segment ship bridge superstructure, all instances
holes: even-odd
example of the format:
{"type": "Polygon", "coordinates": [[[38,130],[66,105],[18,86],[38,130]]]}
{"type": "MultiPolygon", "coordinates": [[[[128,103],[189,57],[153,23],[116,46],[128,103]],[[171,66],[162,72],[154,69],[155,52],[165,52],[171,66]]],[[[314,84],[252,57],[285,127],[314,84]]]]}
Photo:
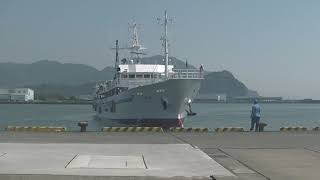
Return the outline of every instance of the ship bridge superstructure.
{"type": "Polygon", "coordinates": [[[174,69],[174,65],[168,65],[168,77],[166,77],[165,72],[165,65],[153,64],[123,64],[119,66],[119,71],[116,76],[115,80],[110,80],[105,82],[101,82],[97,84],[97,94],[102,94],[108,92],[108,96],[116,95],[124,91],[141,86],[143,86],[157,83],[171,79],[203,79],[203,72],[199,69],[174,69]]]}

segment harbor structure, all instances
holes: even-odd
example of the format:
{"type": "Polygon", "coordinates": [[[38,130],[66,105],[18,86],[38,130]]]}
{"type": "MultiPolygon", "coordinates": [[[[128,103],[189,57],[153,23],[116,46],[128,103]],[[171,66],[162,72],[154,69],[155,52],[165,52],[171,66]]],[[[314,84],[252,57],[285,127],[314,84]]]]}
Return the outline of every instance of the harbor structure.
{"type": "Polygon", "coordinates": [[[11,89],[0,89],[0,101],[11,102],[29,102],[34,101],[34,90],[33,90],[29,88],[13,88],[11,89]]]}
{"type": "Polygon", "coordinates": [[[262,96],[254,97],[240,96],[242,97],[237,97],[231,98],[230,102],[243,103],[250,103],[254,101],[252,100],[256,100],[255,99],[259,101],[259,102],[268,103],[273,103],[282,102],[283,98],[281,97],[264,97],[262,96]]]}
{"type": "Polygon", "coordinates": [[[194,101],[197,102],[205,102],[203,103],[208,102],[208,103],[211,102],[216,102],[223,103],[227,102],[227,94],[223,94],[207,93],[200,93],[195,97],[194,101]]]}
{"type": "Polygon", "coordinates": [[[85,95],[81,95],[77,96],[77,99],[85,101],[92,101],[93,99],[92,95],[88,95],[84,94],[85,95]]]}
{"type": "Polygon", "coordinates": [[[197,95],[200,88],[200,84],[203,77],[203,73],[196,69],[177,69],[172,65],[169,64],[167,28],[168,20],[166,11],[165,13],[164,20],[164,34],[161,39],[164,50],[164,64],[142,64],[140,61],[140,56],[145,55],[144,48],[139,42],[137,25],[135,22],[131,27],[133,30],[132,45],[127,48],[120,48],[117,41],[114,50],[116,51],[115,66],[115,73],[112,81],[101,82],[96,85],[94,93],[93,109],[95,110],[98,117],[101,118],[116,120],[121,123],[130,124],[134,124],[142,126],[158,126],[167,127],[178,126],[182,128],[188,103],[193,101],[194,97],[197,95]],[[120,62],[120,50],[129,51],[130,57],[122,57],[120,62]]]}

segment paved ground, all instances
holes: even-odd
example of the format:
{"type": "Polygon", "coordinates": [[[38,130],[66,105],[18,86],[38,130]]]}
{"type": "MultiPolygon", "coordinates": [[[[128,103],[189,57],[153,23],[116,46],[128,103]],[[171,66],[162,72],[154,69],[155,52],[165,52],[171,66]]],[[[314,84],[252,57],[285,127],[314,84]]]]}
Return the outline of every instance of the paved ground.
{"type": "Polygon", "coordinates": [[[64,133],[22,133],[0,132],[0,179],[64,179],[168,179],[212,179],[207,175],[212,175],[217,179],[250,179],[254,180],[271,179],[320,179],[320,141],[320,132],[301,132],[293,133],[289,132],[239,133],[100,133],[91,132],[85,133],[68,132],[64,133]],[[49,165],[55,166],[61,173],[49,167],[49,165]],[[132,169],[123,167],[135,167],[132,169]],[[148,165],[151,169],[145,169],[148,165]],[[116,155],[120,157],[109,157],[116,155]],[[53,171],[57,173],[48,173],[53,171]]]}
{"type": "Polygon", "coordinates": [[[186,177],[208,177],[211,175],[218,177],[230,177],[234,176],[231,172],[226,169],[200,150],[186,144],[96,144],[89,146],[85,144],[37,144],[31,143],[27,144],[21,143],[0,143],[0,150],[4,153],[0,158],[0,174],[41,174],[64,175],[102,176],[144,176],[167,177],[183,176],[186,177]]]}

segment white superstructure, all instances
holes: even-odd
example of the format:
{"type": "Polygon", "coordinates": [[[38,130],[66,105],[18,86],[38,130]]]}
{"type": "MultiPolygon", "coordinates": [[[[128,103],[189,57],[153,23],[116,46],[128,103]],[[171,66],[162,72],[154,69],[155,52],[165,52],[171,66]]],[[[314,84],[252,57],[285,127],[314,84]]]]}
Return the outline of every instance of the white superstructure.
{"type": "MultiPolygon", "coordinates": [[[[163,73],[165,70],[165,65],[151,64],[121,64],[120,66],[119,64],[120,71],[118,72],[125,73],[159,73],[163,73]]],[[[168,68],[168,72],[171,73],[173,72],[173,65],[169,65],[168,68]]]]}
{"type": "Polygon", "coordinates": [[[34,91],[32,89],[28,88],[14,88],[12,89],[0,89],[0,101],[11,101],[22,102],[26,102],[33,101],[34,99],[34,91]]]}
{"type": "Polygon", "coordinates": [[[164,47],[164,64],[142,64],[140,61],[140,55],[144,55],[143,48],[139,43],[136,23],[132,26],[133,30],[132,45],[127,48],[119,48],[116,40],[116,54],[115,67],[116,71],[113,80],[104,82],[97,83],[94,94],[93,108],[97,113],[98,117],[116,120],[124,123],[135,124],[145,126],[163,126],[167,127],[174,126],[183,126],[183,121],[186,115],[186,105],[195,97],[199,90],[201,79],[203,79],[203,74],[202,70],[192,69],[175,69],[173,65],[169,65],[168,45],[167,34],[167,15],[165,11],[164,28],[164,35],[161,39],[164,47]],[[119,59],[119,50],[129,50],[131,57],[119,59]]]}

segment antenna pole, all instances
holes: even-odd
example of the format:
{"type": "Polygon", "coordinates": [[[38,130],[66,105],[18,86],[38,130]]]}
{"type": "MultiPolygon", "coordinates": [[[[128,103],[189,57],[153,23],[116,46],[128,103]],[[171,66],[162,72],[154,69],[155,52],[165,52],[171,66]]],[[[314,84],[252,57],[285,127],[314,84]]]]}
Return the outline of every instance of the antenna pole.
{"type": "Polygon", "coordinates": [[[114,79],[116,79],[118,75],[119,64],[119,60],[118,47],[118,40],[116,40],[116,53],[115,66],[115,70],[114,79]]]}
{"type": "Polygon", "coordinates": [[[168,52],[168,47],[167,32],[167,12],[165,9],[165,13],[164,28],[164,48],[165,52],[164,50],[165,56],[165,76],[167,80],[168,78],[168,63],[169,59],[168,52]]]}
{"type": "Polygon", "coordinates": [[[115,64],[115,68],[118,68],[119,61],[118,48],[118,40],[116,40],[116,57],[115,64]]]}

